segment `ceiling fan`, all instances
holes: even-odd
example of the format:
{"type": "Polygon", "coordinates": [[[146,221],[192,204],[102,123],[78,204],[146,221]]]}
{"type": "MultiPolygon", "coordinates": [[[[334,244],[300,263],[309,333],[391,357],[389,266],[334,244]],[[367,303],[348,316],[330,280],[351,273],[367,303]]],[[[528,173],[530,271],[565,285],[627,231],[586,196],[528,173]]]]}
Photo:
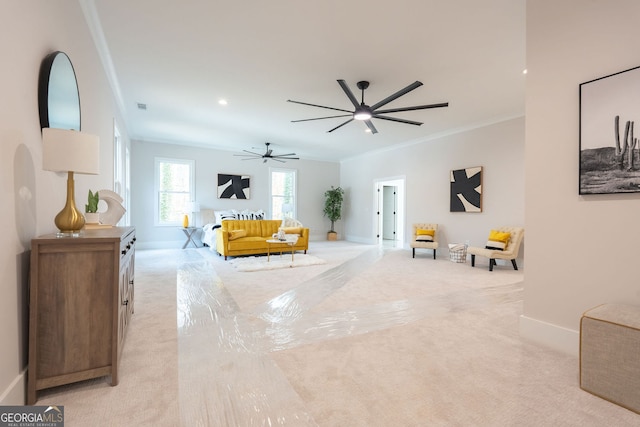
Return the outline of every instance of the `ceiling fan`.
{"type": "Polygon", "coordinates": [[[241,160],[263,159],[263,163],[266,163],[269,159],[283,163],[287,160],[298,160],[300,157],[290,157],[296,155],[295,153],[291,153],[275,155],[270,147],[271,143],[265,142],[266,150],[264,154],[262,154],[246,150],[242,150],[248,154],[234,154],[237,156],[246,157],[241,160]]]}
{"type": "Polygon", "coordinates": [[[315,118],[298,120],[292,120],[292,122],[300,122],[352,116],[351,118],[339,125],[327,131],[332,132],[354,120],[364,121],[371,133],[376,134],[377,130],[371,121],[372,118],[380,119],[419,126],[424,123],[415,121],[385,116],[380,115],[383,114],[434,108],[447,107],[449,103],[441,103],[379,110],[378,109],[424,84],[418,80],[404,88],[371,106],[365,104],[364,99],[364,92],[369,86],[369,81],[358,81],[357,86],[362,92],[360,104],[344,80],[336,80],[339,84],[355,108],[354,111],[290,100],[286,100],[289,102],[316,107],[345,112],[346,114],[315,118]]]}

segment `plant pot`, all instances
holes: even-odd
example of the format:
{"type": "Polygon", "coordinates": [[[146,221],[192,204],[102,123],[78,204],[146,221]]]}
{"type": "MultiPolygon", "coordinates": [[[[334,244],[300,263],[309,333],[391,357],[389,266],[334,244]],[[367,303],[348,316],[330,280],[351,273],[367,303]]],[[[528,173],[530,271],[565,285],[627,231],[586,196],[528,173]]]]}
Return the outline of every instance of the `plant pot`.
{"type": "Polygon", "coordinates": [[[327,240],[332,241],[336,241],[337,239],[337,232],[333,231],[329,231],[327,234],[327,240]]]}
{"type": "Polygon", "coordinates": [[[99,215],[101,214],[97,213],[85,213],[84,215],[85,219],[85,223],[90,224],[98,224],[100,219],[99,215]]]}

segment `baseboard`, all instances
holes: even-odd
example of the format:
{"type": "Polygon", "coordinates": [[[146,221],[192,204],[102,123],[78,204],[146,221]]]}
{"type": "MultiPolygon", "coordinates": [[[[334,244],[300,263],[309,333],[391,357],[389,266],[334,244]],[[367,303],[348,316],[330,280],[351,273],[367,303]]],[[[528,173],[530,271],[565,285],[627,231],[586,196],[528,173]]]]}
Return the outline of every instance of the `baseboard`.
{"type": "Polygon", "coordinates": [[[26,382],[27,378],[26,374],[27,370],[25,370],[17,376],[7,388],[3,392],[0,396],[0,406],[25,405],[26,401],[26,382]]]}
{"type": "Polygon", "coordinates": [[[378,239],[374,238],[364,238],[360,236],[347,235],[344,239],[350,242],[364,244],[376,244],[378,239]]]}
{"type": "Polygon", "coordinates": [[[579,332],[525,316],[521,314],[519,324],[520,336],[524,338],[545,346],[573,356],[579,357],[579,341],[580,339],[579,332]]]}

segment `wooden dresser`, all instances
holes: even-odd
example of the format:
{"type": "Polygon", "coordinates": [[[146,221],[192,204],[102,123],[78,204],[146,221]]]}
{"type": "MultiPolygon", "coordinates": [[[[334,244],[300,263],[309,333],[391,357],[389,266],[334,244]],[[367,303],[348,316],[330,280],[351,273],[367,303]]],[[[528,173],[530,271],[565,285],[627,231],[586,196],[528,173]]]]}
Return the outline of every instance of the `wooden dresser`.
{"type": "Polygon", "coordinates": [[[32,405],[37,401],[37,391],[43,389],[98,377],[110,375],[112,385],[118,385],[118,365],[128,324],[133,313],[134,287],[135,227],[115,227],[106,229],[85,230],[80,238],[57,238],[55,234],[41,236],[31,241],[28,389],[27,404],[32,405]]]}

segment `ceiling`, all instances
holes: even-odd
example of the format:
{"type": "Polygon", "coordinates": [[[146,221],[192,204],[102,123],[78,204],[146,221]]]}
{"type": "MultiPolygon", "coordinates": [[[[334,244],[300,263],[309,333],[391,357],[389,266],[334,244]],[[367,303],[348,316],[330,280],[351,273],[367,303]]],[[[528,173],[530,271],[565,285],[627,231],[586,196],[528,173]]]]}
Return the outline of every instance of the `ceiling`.
{"type": "Polygon", "coordinates": [[[418,142],[524,115],[525,57],[525,0],[456,0],[335,1],[309,2],[282,0],[241,2],[206,0],[187,0],[160,3],[155,0],[80,0],[121,109],[130,139],[209,147],[237,152],[256,147],[259,152],[269,140],[275,154],[295,151],[301,158],[335,161],[404,144],[418,142]],[[326,132],[346,120],[341,118],[291,123],[295,120],[334,115],[334,111],[286,102],[288,99],[350,110],[353,106],[336,81],[343,78],[359,100],[361,95],[355,84],[362,79],[371,82],[364,99],[370,106],[419,79],[424,85],[388,104],[386,108],[449,102],[449,107],[389,114],[396,117],[425,123],[417,126],[373,119],[378,134],[367,133],[365,123],[354,121],[331,133],[326,132]],[[227,106],[219,105],[220,98],[229,101],[227,106]],[[146,104],[146,110],[138,109],[138,103],[146,104]]]}

